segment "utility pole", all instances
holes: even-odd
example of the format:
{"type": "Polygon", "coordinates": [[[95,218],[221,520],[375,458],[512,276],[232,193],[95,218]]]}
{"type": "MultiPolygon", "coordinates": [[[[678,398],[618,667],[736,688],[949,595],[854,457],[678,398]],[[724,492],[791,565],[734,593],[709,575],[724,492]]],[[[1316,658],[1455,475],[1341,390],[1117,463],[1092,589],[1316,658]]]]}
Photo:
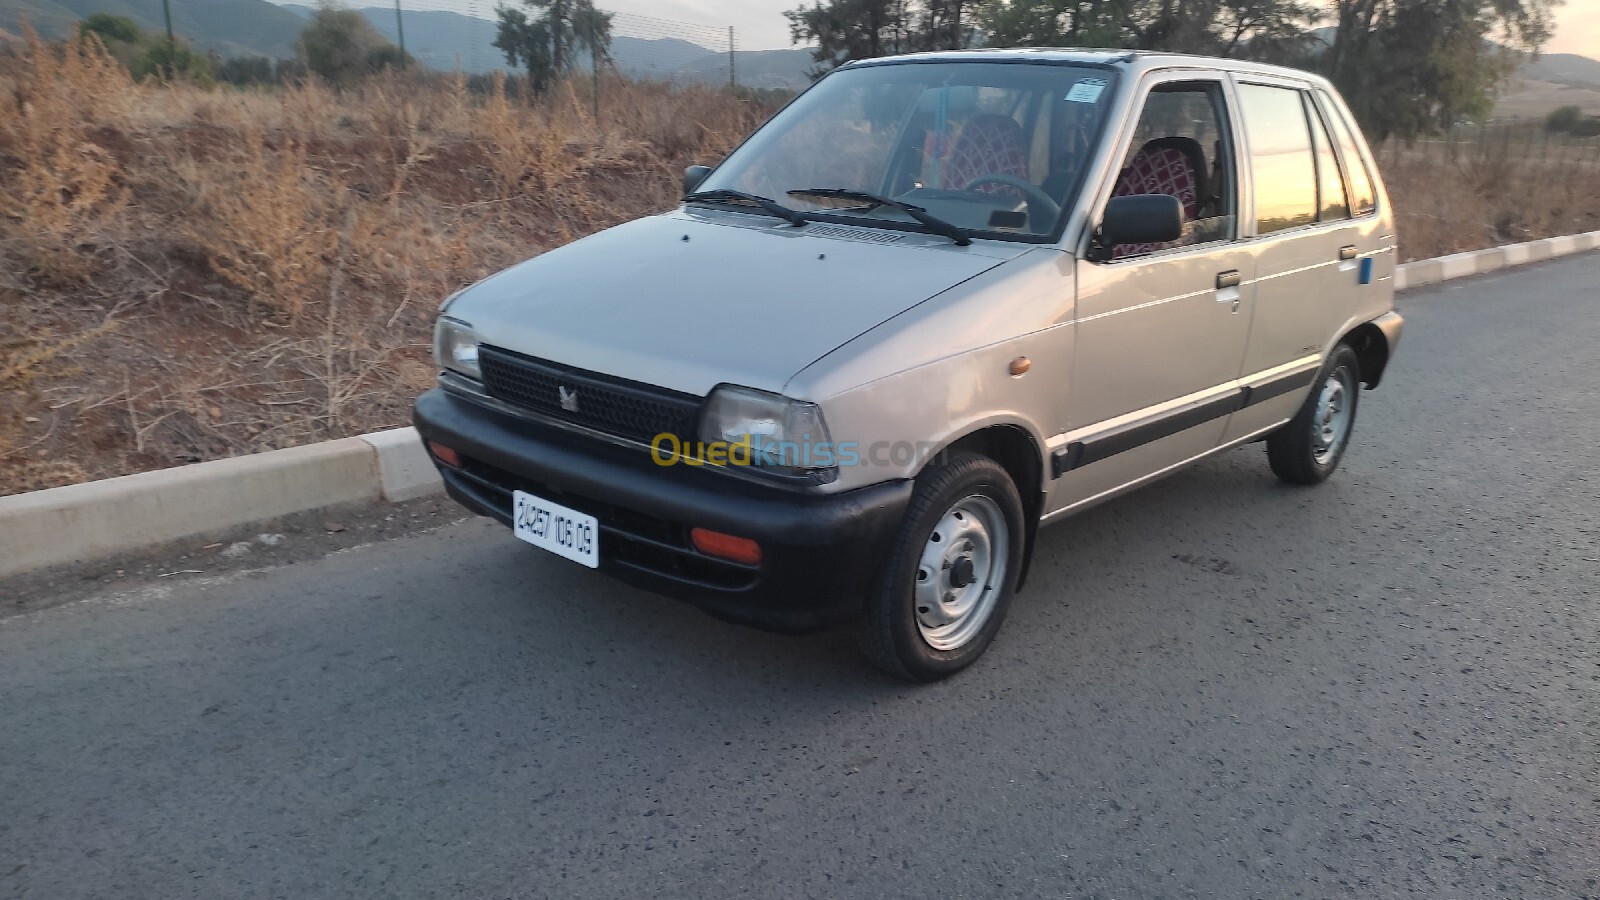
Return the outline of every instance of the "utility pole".
{"type": "Polygon", "coordinates": [[[591,50],[592,85],[592,114],[597,127],[600,120],[601,60],[601,48],[598,42],[598,21],[599,13],[591,9],[587,16],[589,27],[589,42],[591,50]]]}
{"type": "Polygon", "coordinates": [[[174,80],[176,73],[175,68],[176,60],[175,37],[172,22],[170,7],[170,0],[162,0],[166,33],[168,40],[168,81],[174,80]]]}
{"type": "Polygon", "coordinates": [[[736,43],[734,26],[729,26],[729,56],[730,88],[737,89],[736,66],[736,43]]]}
{"type": "Polygon", "coordinates": [[[400,59],[399,66],[402,71],[407,67],[407,60],[405,46],[405,40],[401,4],[401,0],[395,0],[395,7],[398,39],[398,43],[400,52],[400,59]]]}

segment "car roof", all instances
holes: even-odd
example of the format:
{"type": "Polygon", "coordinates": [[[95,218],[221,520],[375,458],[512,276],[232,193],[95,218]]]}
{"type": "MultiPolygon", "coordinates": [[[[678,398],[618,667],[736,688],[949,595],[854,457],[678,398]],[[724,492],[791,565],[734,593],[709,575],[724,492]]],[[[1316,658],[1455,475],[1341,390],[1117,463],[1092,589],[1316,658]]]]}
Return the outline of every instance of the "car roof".
{"type": "Polygon", "coordinates": [[[868,59],[846,64],[850,67],[904,63],[937,62],[993,62],[1054,64],[1073,63],[1115,67],[1137,75],[1149,71],[1177,69],[1217,70],[1291,78],[1326,86],[1326,79],[1313,73],[1287,67],[1234,59],[1165,52],[1093,48],[1048,48],[1022,47],[940,51],[868,59]]]}

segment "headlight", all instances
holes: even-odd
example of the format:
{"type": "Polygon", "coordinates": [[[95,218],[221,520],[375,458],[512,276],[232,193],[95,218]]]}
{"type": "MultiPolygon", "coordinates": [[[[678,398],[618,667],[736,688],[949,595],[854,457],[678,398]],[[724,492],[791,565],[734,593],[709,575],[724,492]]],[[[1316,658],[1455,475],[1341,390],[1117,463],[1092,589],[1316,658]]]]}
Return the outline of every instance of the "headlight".
{"type": "Polygon", "coordinates": [[[478,339],[470,324],[441,315],[435,324],[434,353],[436,365],[440,368],[450,370],[477,380],[482,378],[478,360],[478,339]]]}
{"type": "Polygon", "coordinates": [[[748,437],[754,464],[788,474],[835,468],[837,460],[820,408],[814,404],[744,387],[722,386],[713,391],[706,403],[701,417],[700,438],[703,442],[743,443],[748,437]]]}

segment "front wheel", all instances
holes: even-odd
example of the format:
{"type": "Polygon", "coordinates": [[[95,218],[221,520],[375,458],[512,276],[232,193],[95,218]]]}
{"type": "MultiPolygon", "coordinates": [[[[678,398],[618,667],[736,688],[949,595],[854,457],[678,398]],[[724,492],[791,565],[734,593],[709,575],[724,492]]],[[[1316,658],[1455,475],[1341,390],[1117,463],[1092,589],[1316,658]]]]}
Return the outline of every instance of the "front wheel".
{"type": "Polygon", "coordinates": [[[1359,362],[1355,353],[1348,345],[1339,344],[1323,367],[1309,395],[1295,417],[1267,438],[1267,450],[1270,467],[1279,478],[1287,483],[1308,485],[1320,483],[1336,469],[1348,445],[1356,413],[1359,390],[1359,362]]]}
{"type": "Polygon", "coordinates": [[[1003,622],[1023,561],[1025,530],[1022,505],[1012,479],[1000,465],[984,456],[957,451],[919,475],[915,490],[861,624],[862,647],[872,661],[891,674],[917,681],[936,681],[968,666],[984,652],[1003,622]]]}

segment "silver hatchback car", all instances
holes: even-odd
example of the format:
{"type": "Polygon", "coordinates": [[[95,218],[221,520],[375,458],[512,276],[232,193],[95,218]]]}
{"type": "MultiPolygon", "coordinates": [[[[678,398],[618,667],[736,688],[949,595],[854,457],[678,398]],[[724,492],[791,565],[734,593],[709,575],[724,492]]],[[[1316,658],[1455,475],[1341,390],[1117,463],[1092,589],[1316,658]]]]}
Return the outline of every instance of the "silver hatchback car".
{"type": "Polygon", "coordinates": [[[868,655],[887,671],[923,681],[966,667],[990,644],[1024,578],[1038,528],[1228,448],[1264,439],[1272,470],[1289,483],[1314,484],[1330,476],[1348,447],[1360,388],[1377,386],[1402,330],[1393,305],[1394,221],[1369,151],[1344,104],[1325,80],[1302,72],[1229,60],[1109,51],[999,50],[925,54],[852,63],[818,81],[715,168],[690,168],[682,207],[608,230],[503,271],[447,300],[435,333],[441,383],[416,401],[415,421],[453,497],[544,550],[740,622],[794,633],[854,621],[868,655]]]}

